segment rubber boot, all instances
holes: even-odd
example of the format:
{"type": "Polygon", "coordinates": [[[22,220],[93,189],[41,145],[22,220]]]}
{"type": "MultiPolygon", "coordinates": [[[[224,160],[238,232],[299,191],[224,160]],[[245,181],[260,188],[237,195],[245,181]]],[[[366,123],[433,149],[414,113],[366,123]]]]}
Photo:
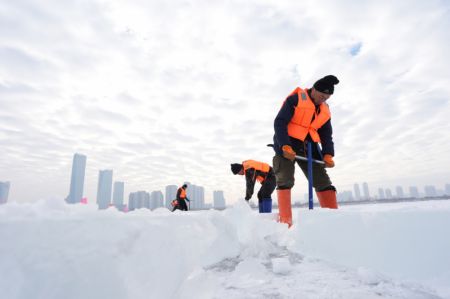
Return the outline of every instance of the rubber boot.
{"type": "Polygon", "coordinates": [[[284,189],[282,190],[277,190],[278,199],[278,203],[279,213],[278,222],[284,223],[288,224],[288,228],[292,226],[292,219],[291,198],[291,189],[284,189]]]}
{"type": "Polygon", "coordinates": [[[320,205],[323,208],[337,209],[338,208],[336,196],[336,191],[332,190],[328,190],[324,191],[316,192],[320,205]]]}
{"type": "Polygon", "coordinates": [[[272,211],[272,199],[270,198],[265,198],[261,200],[262,210],[261,214],[262,213],[271,213],[272,211]]]}

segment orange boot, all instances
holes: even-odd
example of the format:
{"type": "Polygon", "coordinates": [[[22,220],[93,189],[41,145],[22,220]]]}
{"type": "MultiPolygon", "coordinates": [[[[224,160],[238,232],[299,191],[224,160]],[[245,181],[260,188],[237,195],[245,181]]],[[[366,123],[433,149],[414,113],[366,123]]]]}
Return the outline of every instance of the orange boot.
{"type": "Polygon", "coordinates": [[[277,190],[278,200],[278,205],[279,213],[278,222],[284,223],[288,224],[288,228],[292,226],[292,219],[291,198],[291,189],[284,189],[282,190],[277,190]]]}
{"type": "Polygon", "coordinates": [[[316,192],[321,207],[324,208],[336,209],[338,208],[336,196],[336,191],[332,190],[328,190],[324,191],[316,192]]]}

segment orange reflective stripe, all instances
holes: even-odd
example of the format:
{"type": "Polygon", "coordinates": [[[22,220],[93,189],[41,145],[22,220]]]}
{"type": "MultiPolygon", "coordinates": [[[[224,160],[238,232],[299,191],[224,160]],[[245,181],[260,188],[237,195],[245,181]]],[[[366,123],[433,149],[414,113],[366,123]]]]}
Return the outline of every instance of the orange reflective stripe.
{"type": "Polygon", "coordinates": [[[325,102],[320,105],[320,111],[317,115],[314,103],[308,95],[307,91],[297,87],[291,94],[292,95],[296,93],[298,94],[298,103],[295,109],[294,114],[287,127],[289,136],[304,141],[307,135],[309,134],[314,142],[320,142],[320,137],[317,131],[322,126],[332,117],[328,106],[325,102]]]}

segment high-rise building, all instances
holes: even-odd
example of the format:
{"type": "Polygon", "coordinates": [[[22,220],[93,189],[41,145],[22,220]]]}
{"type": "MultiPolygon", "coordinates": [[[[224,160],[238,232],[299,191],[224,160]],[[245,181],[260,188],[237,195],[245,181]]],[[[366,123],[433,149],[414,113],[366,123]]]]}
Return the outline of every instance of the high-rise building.
{"type": "Polygon", "coordinates": [[[410,186],[409,189],[410,197],[415,198],[419,198],[419,194],[418,189],[416,186],[410,186]]]}
{"type": "Polygon", "coordinates": [[[164,206],[164,197],[162,192],[158,190],[159,191],[155,191],[151,192],[150,197],[150,209],[154,209],[159,208],[164,206]]]}
{"type": "Polygon", "coordinates": [[[392,199],[392,192],[388,187],[385,191],[386,198],[388,199],[392,199]]]}
{"type": "MultiPolygon", "coordinates": [[[[142,198],[141,199],[140,197],[138,203],[139,201],[140,208],[152,209],[151,208],[151,204],[150,195],[148,196],[146,196],[142,198]],[[142,205],[141,203],[142,201],[142,205]]],[[[147,194],[149,194],[148,192],[147,194]]]]}
{"type": "Polygon", "coordinates": [[[0,204],[5,204],[8,200],[9,191],[10,187],[10,182],[0,182],[0,204]]]}
{"type": "Polygon", "coordinates": [[[354,185],[355,200],[359,201],[360,199],[361,201],[361,195],[359,186],[356,182],[354,185]]]}
{"type": "Polygon", "coordinates": [[[178,191],[178,186],[174,185],[169,185],[165,187],[165,207],[169,209],[173,209],[172,208],[171,204],[172,200],[176,199],[177,189],[178,191]]]}
{"type": "Polygon", "coordinates": [[[425,191],[425,196],[428,197],[433,197],[437,196],[437,192],[435,186],[431,185],[428,185],[424,187],[425,191]]]}
{"type": "MultiPolygon", "coordinates": [[[[353,201],[354,199],[353,195],[351,191],[342,191],[337,193],[337,199],[344,202],[353,201]]],[[[306,195],[306,198],[308,198],[308,195],[306,195]]]]}
{"type": "Polygon", "coordinates": [[[204,209],[206,208],[205,204],[204,187],[200,186],[195,186],[195,195],[196,209],[201,210],[199,209],[204,209]]]}
{"type": "Polygon", "coordinates": [[[83,195],[84,181],[85,175],[86,161],[86,157],[87,156],[75,153],[73,159],[72,170],[70,188],[70,192],[67,198],[66,197],[66,202],[72,204],[81,202],[83,195]]]}
{"type": "Polygon", "coordinates": [[[404,198],[403,188],[400,186],[396,186],[396,194],[398,198],[404,198]]]}
{"type": "Polygon", "coordinates": [[[450,184],[445,184],[445,194],[449,196],[450,196],[450,184]]]}
{"type": "Polygon", "coordinates": [[[97,202],[99,209],[107,209],[109,206],[111,202],[112,184],[113,175],[113,171],[111,170],[100,170],[99,173],[98,185],[97,194],[97,202]]]}
{"type": "Polygon", "coordinates": [[[116,181],[118,182],[114,182],[113,193],[113,205],[120,210],[122,210],[124,206],[124,182],[122,182],[116,181]]]}
{"type": "Polygon", "coordinates": [[[370,195],[368,185],[365,181],[363,184],[363,187],[364,199],[368,200],[370,199],[370,195]]]}
{"type": "Polygon", "coordinates": [[[200,186],[195,185],[191,185],[191,190],[192,188],[191,196],[193,197],[190,197],[191,201],[190,206],[192,210],[198,210],[203,209],[205,208],[204,193],[204,188],[200,186]]]}
{"type": "Polygon", "coordinates": [[[385,194],[384,189],[380,188],[379,187],[378,192],[379,199],[385,199],[385,194]]]}
{"type": "Polygon", "coordinates": [[[223,191],[219,190],[217,191],[213,191],[213,196],[214,208],[219,210],[227,208],[226,207],[226,205],[223,191]]]}
{"type": "Polygon", "coordinates": [[[146,208],[150,208],[150,195],[148,192],[144,191],[136,191],[138,192],[134,192],[130,193],[129,198],[129,209],[130,211],[135,209],[146,208]]]}

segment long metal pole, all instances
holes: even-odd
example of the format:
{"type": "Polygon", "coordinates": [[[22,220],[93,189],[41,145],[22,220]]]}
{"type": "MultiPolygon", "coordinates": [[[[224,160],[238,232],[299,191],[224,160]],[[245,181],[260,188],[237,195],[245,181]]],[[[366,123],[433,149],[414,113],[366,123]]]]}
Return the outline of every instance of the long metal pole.
{"type": "Polygon", "coordinates": [[[312,170],[313,166],[312,161],[313,163],[312,155],[312,151],[311,142],[308,142],[307,146],[308,154],[307,152],[308,160],[307,158],[308,166],[308,184],[309,208],[310,210],[313,209],[313,189],[312,191],[313,183],[313,179],[312,170]]]}

